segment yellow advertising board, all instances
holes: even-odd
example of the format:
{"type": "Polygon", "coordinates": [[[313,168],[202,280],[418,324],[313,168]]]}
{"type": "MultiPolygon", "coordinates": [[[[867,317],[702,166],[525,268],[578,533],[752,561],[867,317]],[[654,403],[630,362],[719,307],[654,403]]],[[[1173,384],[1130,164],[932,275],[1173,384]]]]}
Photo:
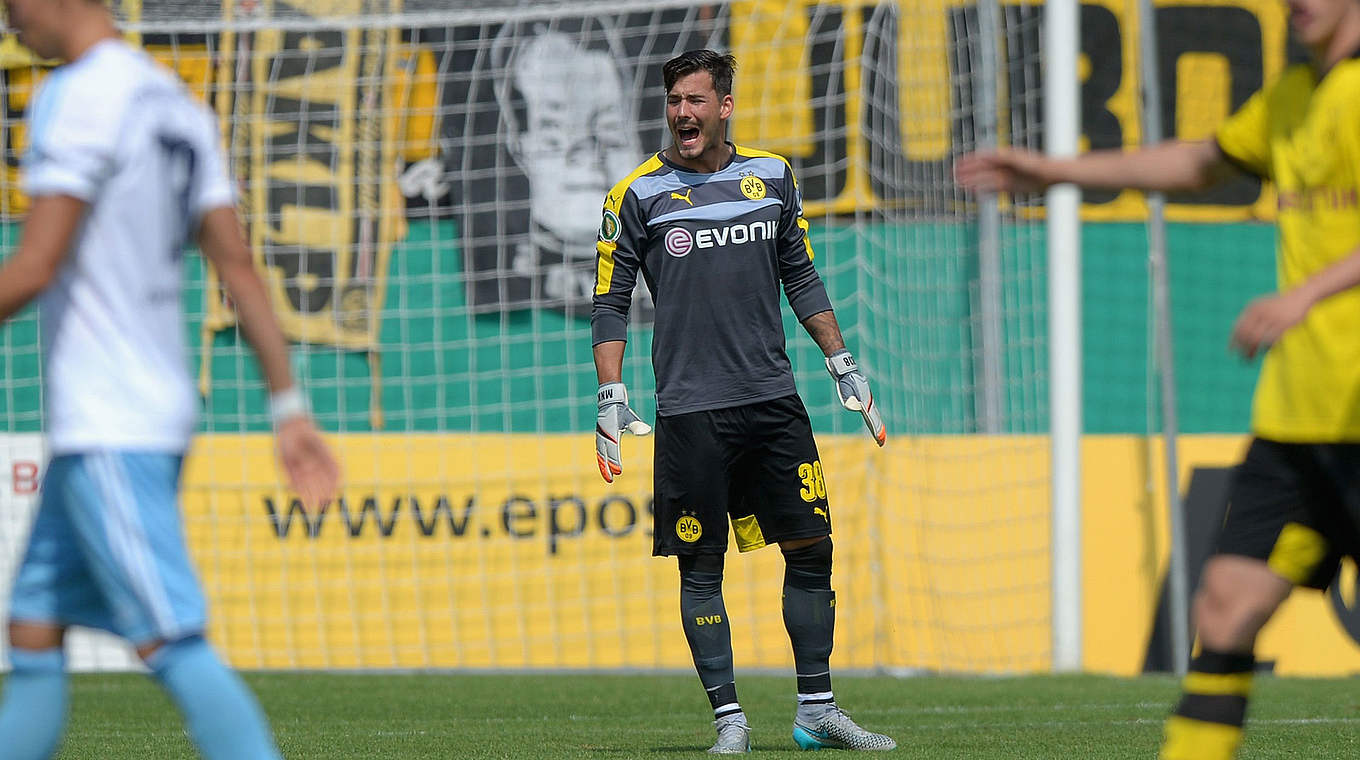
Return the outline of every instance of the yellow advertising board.
{"type": "MultiPolygon", "coordinates": [[[[358,435],[339,438],[346,474],[345,500],[320,513],[306,514],[279,489],[268,436],[206,436],[197,443],[187,468],[184,501],[187,534],[212,606],[212,634],[235,665],[256,668],[687,668],[691,665],[678,620],[678,579],[674,560],[651,557],[650,439],[629,440],[622,476],[612,487],[598,480],[590,435],[358,435]]],[[[832,507],[838,599],[836,667],[898,671],[1029,672],[1050,667],[1048,440],[1039,436],[895,438],[878,451],[859,435],[819,439],[832,507]]],[[[1129,676],[1141,671],[1166,561],[1165,511],[1160,496],[1160,454],[1154,442],[1131,436],[1090,436],[1084,441],[1084,668],[1129,676]]],[[[775,548],[729,557],[725,591],[739,667],[786,668],[792,664],[780,612],[782,559],[775,548]]],[[[1284,675],[1360,673],[1360,653],[1323,595],[1300,591],[1263,634],[1258,654],[1284,675]]],[[[1239,455],[1244,438],[1185,436],[1180,454],[1184,469],[1232,464],[1239,455]]]]}
{"type": "MultiPolygon", "coordinates": [[[[212,605],[212,634],[235,664],[247,667],[689,667],[689,656],[678,621],[678,577],[674,560],[651,558],[650,438],[627,442],[624,475],[610,487],[595,472],[591,435],[364,435],[339,438],[347,480],[344,502],[307,515],[280,491],[269,437],[206,436],[197,443],[187,467],[184,497],[186,531],[212,605]]],[[[838,660],[842,667],[1031,670],[1047,667],[1047,525],[1043,478],[1034,476],[1044,444],[1036,439],[1002,445],[1025,456],[998,469],[1017,476],[1010,489],[960,498],[976,457],[968,439],[896,440],[881,452],[859,436],[823,440],[822,455],[837,542],[838,660]],[[1009,505],[1012,513],[999,520],[991,511],[1009,505]]],[[[792,664],[779,606],[784,565],[777,549],[769,548],[729,560],[725,589],[739,664],[781,668],[792,664]]]]}
{"type": "MultiPolygon", "coordinates": [[[[1127,675],[1140,672],[1167,563],[1168,538],[1160,442],[1128,436],[1087,436],[1083,445],[1083,532],[1084,666],[1087,670],[1127,675]]],[[[1257,648],[1258,661],[1273,663],[1274,671],[1284,675],[1315,676],[1360,673],[1360,646],[1339,623],[1337,610],[1325,594],[1304,590],[1295,592],[1261,634],[1257,648]]],[[[1244,436],[1182,436],[1179,445],[1182,492],[1195,468],[1233,466],[1240,459],[1249,440],[1244,436]]],[[[1345,573],[1340,595],[1348,610],[1356,610],[1354,577],[1345,573]]]]}

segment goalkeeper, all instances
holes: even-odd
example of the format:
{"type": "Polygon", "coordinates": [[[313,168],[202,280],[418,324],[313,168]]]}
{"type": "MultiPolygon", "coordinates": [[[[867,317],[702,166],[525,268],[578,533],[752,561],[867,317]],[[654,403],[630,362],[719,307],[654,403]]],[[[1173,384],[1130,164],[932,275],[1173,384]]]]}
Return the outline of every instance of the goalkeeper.
{"type": "Polygon", "coordinates": [[[721,590],[729,517],[741,552],[778,543],[786,561],[782,611],[797,667],[797,708],[792,735],[801,748],[893,749],[893,739],[861,729],[835,705],[829,670],[835,612],[828,499],[809,419],[798,394],[785,348],[779,301],[780,283],[794,313],[822,349],[846,407],[861,412],[879,446],[887,437],[865,380],[845,346],[824,287],[814,266],[799,192],[789,163],[775,155],[726,142],[735,59],[709,50],[695,50],[668,61],[662,68],[672,145],[646,161],[612,189],[606,200],[597,250],[597,277],[592,316],[594,356],[599,380],[597,454],[601,475],[610,483],[622,471],[619,438],[623,429],[642,435],[650,430],[631,410],[620,376],[631,294],[640,271],[656,304],[652,357],[657,383],[657,440],[655,450],[654,554],[679,556],[682,622],[699,676],[713,707],[718,737],[710,753],[749,752],[749,728],[735,689],[730,628],[721,590]]]}
{"type": "Polygon", "coordinates": [[[1248,358],[1266,352],[1251,411],[1253,438],[1231,488],[1229,509],[1214,556],[1206,565],[1193,607],[1201,650],[1191,663],[1182,700],[1166,724],[1163,760],[1229,760],[1239,746],[1254,664],[1255,636],[1295,586],[1324,589],[1336,575],[1340,557],[1360,551],[1360,289],[1360,86],[1360,0],[1297,0],[1290,3],[1292,31],[1311,53],[1312,63],[1289,66],[1276,81],[1252,97],[1220,127],[1213,141],[1168,143],[1132,152],[1102,151],[1065,161],[1020,151],[965,157],[957,168],[959,182],[978,191],[1032,192],[1062,181],[1093,187],[1175,191],[1202,189],[1236,169],[1274,182],[1279,198],[1277,258],[1280,291],[1248,304],[1233,327],[1230,344],[1248,358]]]}

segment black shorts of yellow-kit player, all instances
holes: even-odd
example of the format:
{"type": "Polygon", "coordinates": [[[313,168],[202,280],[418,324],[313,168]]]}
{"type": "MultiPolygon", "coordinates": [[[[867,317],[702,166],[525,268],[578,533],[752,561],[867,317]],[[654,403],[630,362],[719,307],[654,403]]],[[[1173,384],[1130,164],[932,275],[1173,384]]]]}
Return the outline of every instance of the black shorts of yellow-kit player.
{"type": "Polygon", "coordinates": [[[657,417],[654,478],[654,556],[726,552],[729,519],[740,551],[749,551],[784,540],[829,535],[831,528],[825,482],[808,415],[797,394],[747,405],[657,417]]]}
{"type": "Polygon", "coordinates": [[[1251,443],[1244,461],[1237,468],[1230,491],[1229,507],[1218,542],[1217,553],[1246,556],[1266,561],[1274,572],[1300,586],[1323,589],[1332,583],[1343,555],[1360,557],[1360,443],[1285,443],[1256,437],[1251,443]]]}

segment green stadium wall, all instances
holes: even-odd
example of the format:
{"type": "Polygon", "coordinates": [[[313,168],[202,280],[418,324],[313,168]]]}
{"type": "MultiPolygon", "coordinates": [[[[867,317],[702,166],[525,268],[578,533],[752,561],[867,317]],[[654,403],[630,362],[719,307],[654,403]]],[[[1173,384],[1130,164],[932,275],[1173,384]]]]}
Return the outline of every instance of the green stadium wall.
{"type": "MultiPolygon", "coordinates": [[[[512,432],[588,431],[593,423],[594,376],[587,320],[543,309],[472,316],[468,310],[457,231],[447,222],[413,222],[391,259],[381,332],[380,400],[385,431],[512,432]]],[[[859,240],[849,227],[813,226],[818,260],[852,348],[865,366],[895,431],[924,434],[972,432],[970,288],[976,267],[948,253],[966,247],[970,228],[943,224],[871,229],[859,240]],[[895,248],[905,239],[921,254],[904,258],[895,248]]],[[[1245,432],[1256,368],[1226,351],[1229,328],[1243,304],[1274,287],[1273,226],[1266,224],[1171,224],[1168,231],[1181,431],[1191,433],[1245,432]]],[[[1085,427],[1088,433],[1144,433],[1158,424],[1148,405],[1149,299],[1144,226],[1130,223],[1087,223],[1084,228],[1083,288],[1085,427]]],[[[1009,433],[1045,433],[1044,262],[1042,232],[1026,226],[1023,246],[1012,229],[1003,252],[1007,352],[1009,433]]],[[[328,429],[360,432],[372,427],[370,364],[367,354],[315,346],[295,353],[296,372],[305,379],[317,415],[328,429]]],[[[200,427],[208,433],[268,429],[262,381],[253,362],[242,360],[234,330],[214,336],[211,382],[200,427]]],[[[34,320],[22,318],[0,329],[5,390],[0,395],[0,409],[11,433],[39,429],[38,355],[34,320]]],[[[789,317],[786,327],[800,387],[819,432],[853,432],[858,418],[839,412],[816,348],[789,317]]],[[[632,338],[624,376],[644,417],[654,414],[648,331],[638,328],[632,338]]],[[[200,358],[203,261],[187,256],[188,335],[195,363],[200,358]]]]}

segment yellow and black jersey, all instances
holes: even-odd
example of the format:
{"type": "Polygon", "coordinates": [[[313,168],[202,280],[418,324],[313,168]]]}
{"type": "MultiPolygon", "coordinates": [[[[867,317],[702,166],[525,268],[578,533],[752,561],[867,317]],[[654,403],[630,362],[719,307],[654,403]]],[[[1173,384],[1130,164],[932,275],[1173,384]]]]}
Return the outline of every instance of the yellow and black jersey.
{"type": "Polygon", "coordinates": [[[731,162],[715,173],[695,173],[654,155],[613,188],[606,199],[597,247],[597,277],[592,313],[593,343],[626,339],[628,312],[637,275],[640,271],[655,302],[655,327],[652,350],[659,416],[751,404],[797,392],[787,354],[780,308],[780,284],[798,320],[832,309],[825,288],[812,263],[813,254],[797,184],[788,161],[774,154],[735,146],[731,162]]]}
{"type": "MultiPolygon", "coordinates": [[[[1360,247],[1360,61],[1354,57],[1337,64],[1321,80],[1309,65],[1290,65],[1277,81],[1254,95],[1217,131],[1217,144],[1228,161],[1275,184],[1278,197],[1277,277],[1281,291],[1290,290],[1360,247]]],[[[1257,436],[1285,442],[1325,442],[1360,441],[1360,289],[1336,294],[1313,308],[1302,324],[1284,334],[1266,355],[1253,402],[1252,429],[1257,436]]]]}

